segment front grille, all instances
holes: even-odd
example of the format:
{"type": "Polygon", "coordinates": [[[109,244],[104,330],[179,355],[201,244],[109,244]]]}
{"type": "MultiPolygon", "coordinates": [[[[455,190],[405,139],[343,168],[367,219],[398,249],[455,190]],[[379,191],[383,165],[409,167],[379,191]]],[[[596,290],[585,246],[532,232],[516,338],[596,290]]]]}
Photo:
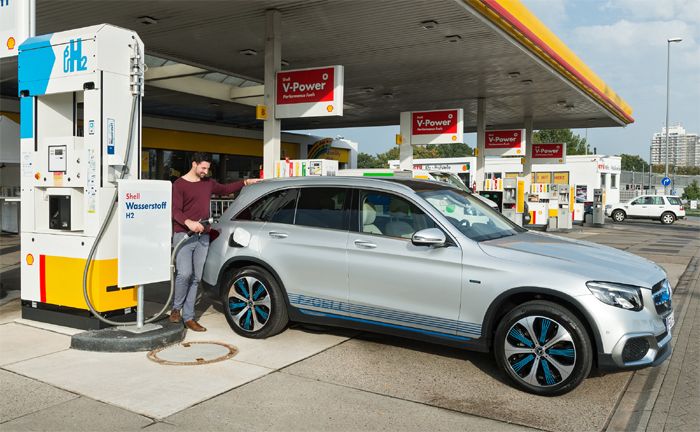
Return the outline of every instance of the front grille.
{"type": "Polygon", "coordinates": [[[663,316],[667,315],[672,309],[672,292],[671,287],[669,282],[665,279],[653,286],[652,291],[652,296],[656,310],[658,315],[663,316]]]}
{"type": "Polygon", "coordinates": [[[659,344],[667,337],[668,333],[668,331],[664,331],[663,333],[657,336],[656,335],[656,340],[659,344]]]}
{"type": "Polygon", "coordinates": [[[643,358],[647,353],[650,347],[649,343],[646,338],[632,338],[626,342],[625,346],[622,353],[622,359],[625,363],[637,361],[643,358]]]}

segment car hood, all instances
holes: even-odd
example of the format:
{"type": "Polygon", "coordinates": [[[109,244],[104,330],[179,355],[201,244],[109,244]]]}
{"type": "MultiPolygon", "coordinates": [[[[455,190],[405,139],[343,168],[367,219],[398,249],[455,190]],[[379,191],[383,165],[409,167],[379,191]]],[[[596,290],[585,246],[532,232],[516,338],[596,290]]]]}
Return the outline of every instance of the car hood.
{"type": "Polygon", "coordinates": [[[636,255],[606,246],[584,241],[569,239],[544,233],[526,232],[512,236],[483,242],[479,245],[485,253],[496,258],[519,262],[526,265],[530,264],[544,269],[550,267],[557,270],[569,272],[582,276],[588,280],[594,280],[628,284],[649,288],[667,276],[657,264],[636,255]]]}

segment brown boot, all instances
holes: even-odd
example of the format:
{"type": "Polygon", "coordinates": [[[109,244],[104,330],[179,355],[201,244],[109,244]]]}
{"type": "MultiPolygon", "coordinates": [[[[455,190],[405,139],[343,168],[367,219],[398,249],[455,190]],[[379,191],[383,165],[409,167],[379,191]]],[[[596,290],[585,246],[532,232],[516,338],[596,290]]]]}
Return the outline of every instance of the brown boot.
{"type": "Polygon", "coordinates": [[[170,314],[169,319],[170,322],[175,323],[179,323],[182,319],[180,311],[176,309],[173,309],[170,314]]]}
{"type": "Polygon", "coordinates": [[[196,332],[205,332],[207,329],[201,325],[193,319],[191,320],[185,321],[185,326],[189,329],[196,332]]]}

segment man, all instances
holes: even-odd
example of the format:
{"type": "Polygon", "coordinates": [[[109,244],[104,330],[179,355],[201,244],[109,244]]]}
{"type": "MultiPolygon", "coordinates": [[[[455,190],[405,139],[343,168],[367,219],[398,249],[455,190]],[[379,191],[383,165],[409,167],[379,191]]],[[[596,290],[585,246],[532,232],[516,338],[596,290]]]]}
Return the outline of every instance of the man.
{"type": "Polygon", "coordinates": [[[207,331],[195,320],[194,310],[198,285],[201,279],[209,244],[208,230],[198,221],[208,219],[210,215],[210,199],[212,195],[228,195],[241,190],[245,186],[258,182],[260,179],[249,179],[221,185],[211,178],[207,177],[211,163],[211,157],[204,153],[194,153],[190,171],[175,181],[172,188],[173,224],[173,245],[176,245],[190,232],[195,234],[184,242],[176,257],[175,263],[177,271],[173,307],[170,316],[170,321],[176,323],[182,320],[188,329],[199,332],[207,331]]]}

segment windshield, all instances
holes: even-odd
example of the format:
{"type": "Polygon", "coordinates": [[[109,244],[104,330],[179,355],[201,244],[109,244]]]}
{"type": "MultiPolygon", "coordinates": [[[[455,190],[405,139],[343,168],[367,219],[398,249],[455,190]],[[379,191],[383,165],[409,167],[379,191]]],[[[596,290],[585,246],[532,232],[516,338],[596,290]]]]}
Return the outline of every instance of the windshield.
{"type": "Polygon", "coordinates": [[[436,180],[447,183],[457,187],[462,190],[468,190],[467,186],[463,183],[459,177],[455,175],[450,173],[440,172],[432,172],[430,173],[436,180]]]}
{"type": "Polygon", "coordinates": [[[470,194],[456,189],[441,188],[430,190],[420,190],[416,192],[444,216],[453,225],[466,236],[475,241],[485,241],[513,235],[526,231],[513,223],[470,194]]]}

